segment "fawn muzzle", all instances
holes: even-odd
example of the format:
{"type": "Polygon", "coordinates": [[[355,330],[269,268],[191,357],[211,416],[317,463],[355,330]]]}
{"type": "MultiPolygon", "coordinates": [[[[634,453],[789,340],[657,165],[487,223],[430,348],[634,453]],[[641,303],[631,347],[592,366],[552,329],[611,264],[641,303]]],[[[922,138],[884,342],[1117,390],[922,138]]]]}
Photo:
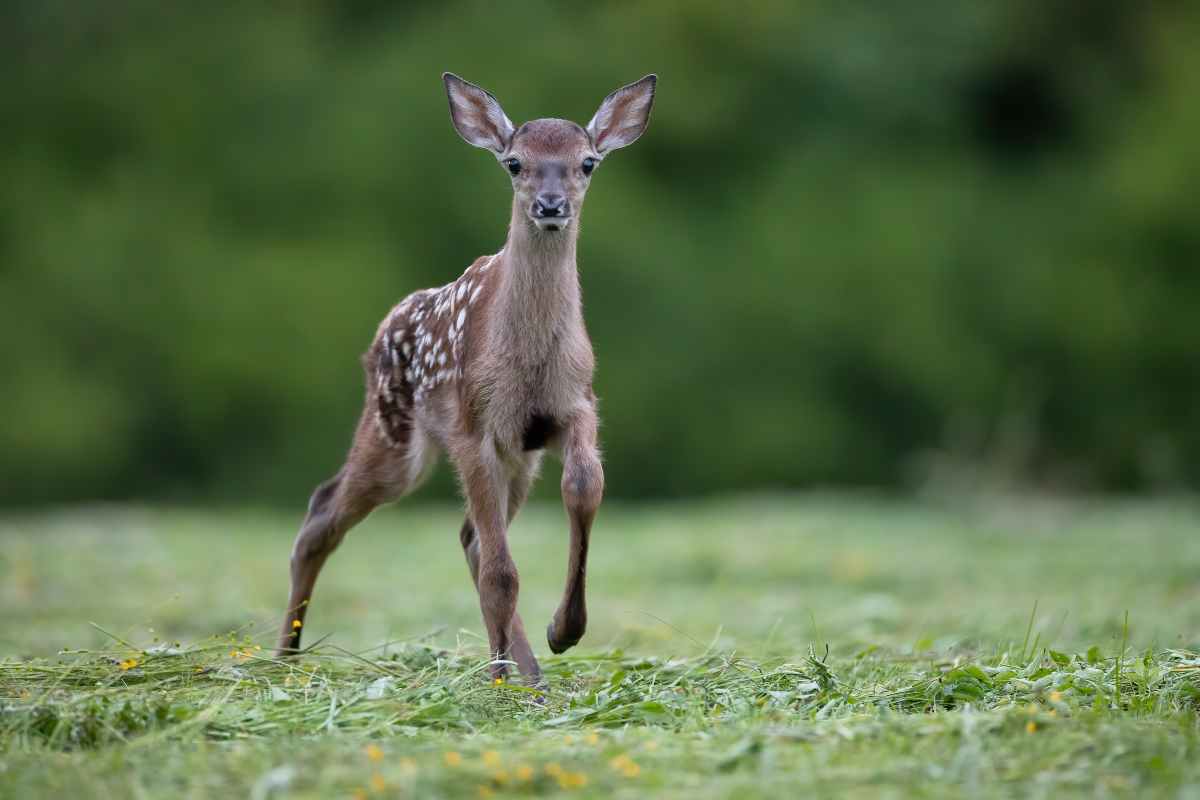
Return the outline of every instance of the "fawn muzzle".
{"type": "Polygon", "coordinates": [[[534,201],[532,208],[532,213],[535,218],[539,219],[568,217],[570,209],[565,197],[560,194],[540,194],[534,201]]]}
{"type": "Polygon", "coordinates": [[[539,229],[546,231],[557,231],[566,227],[570,221],[571,213],[571,207],[563,194],[542,193],[537,195],[530,208],[530,216],[539,229]]]}

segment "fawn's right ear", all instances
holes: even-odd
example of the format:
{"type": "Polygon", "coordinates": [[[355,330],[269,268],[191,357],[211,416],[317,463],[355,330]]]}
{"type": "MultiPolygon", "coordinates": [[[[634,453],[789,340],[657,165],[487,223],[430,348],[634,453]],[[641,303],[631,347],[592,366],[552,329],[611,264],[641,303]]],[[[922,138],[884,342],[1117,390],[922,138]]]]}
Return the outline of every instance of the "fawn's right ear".
{"type": "Polygon", "coordinates": [[[449,102],[452,122],[459,135],[469,144],[492,151],[498,155],[507,151],[514,132],[514,126],[505,114],[496,98],[478,86],[464,80],[452,73],[445,72],[443,78],[449,102]]]}

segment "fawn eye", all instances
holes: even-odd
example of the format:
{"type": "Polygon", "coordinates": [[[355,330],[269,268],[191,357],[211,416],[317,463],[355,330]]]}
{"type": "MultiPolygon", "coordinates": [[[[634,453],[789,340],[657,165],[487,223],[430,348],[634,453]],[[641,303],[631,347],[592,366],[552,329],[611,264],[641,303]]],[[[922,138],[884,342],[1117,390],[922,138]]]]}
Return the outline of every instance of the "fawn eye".
{"type": "Polygon", "coordinates": [[[515,176],[519,175],[521,168],[521,163],[515,158],[509,158],[503,162],[506,168],[507,168],[511,175],[515,176]]]}
{"type": "Polygon", "coordinates": [[[595,159],[589,157],[584,159],[581,165],[582,172],[585,176],[589,176],[592,172],[597,163],[595,159]]]}

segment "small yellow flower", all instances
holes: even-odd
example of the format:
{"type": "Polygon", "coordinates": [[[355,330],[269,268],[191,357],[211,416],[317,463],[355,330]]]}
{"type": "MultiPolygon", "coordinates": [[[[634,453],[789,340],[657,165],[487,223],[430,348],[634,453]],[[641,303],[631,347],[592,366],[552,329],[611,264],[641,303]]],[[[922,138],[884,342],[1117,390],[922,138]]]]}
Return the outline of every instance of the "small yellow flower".
{"type": "Polygon", "coordinates": [[[123,671],[127,671],[136,667],[140,664],[136,659],[132,658],[130,659],[121,661],[118,666],[123,671]]]}
{"type": "Polygon", "coordinates": [[[482,761],[487,767],[494,768],[499,767],[501,763],[501,758],[498,752],[494,750],[487,750],[482,753],[482,761]]]}
{"type": "Polygon", "coordinates": [[[621,773],[624,777],[631,778],[637,777],[640,773],[640,767],[626,754],[621,754],[609,761],[610,767],[615,771],[621,773]]]}
{"type": "Polygon", "coordinates": [[[381,773],[375,772],[371,775],[370,784],[372,791],[378,793],[382,793],[386,788],[386,782],[381,773]]]}
{"type": "Polygon", "coordinates": [[[562,767],[556,762],[549,762],[544,767],[544,771],[548,776],[555,777],[562,773],[562,767]]]}
{"type": "Polygon", "coordinates": [[[450,767],[458,767],[462,762],[462,758],[461,754],[455,751],[448,751],[443,754],[443,759],[445,764],[450,767]]]}
{"type": "Polygon", "coordinates": [[[492,683],[493,686],[500,686],[504,683],[504,679],[501,677],[495,677],[492,683]]]}
{"type": "Polygon", "coordinates": [[[1038,726],[1032,719],[1026,723],[1025,729],[1028,734],[1034,734],[1037,730],[1038,726]]]}
{"type": "Polygon", "coordinates": [[[515,774],[517,779],[522,782],[527,782],[532,779],[534,772],[533,768],[526,764],[521,764],[515,770],[515,774]]]}
{"type": "Polygon", "coordinates": [[[1053,702],[1060,702],[1062,698],[1062,693],[1058,691],[1054,691],[1050,694],[1049,699],[1053,702]]]}
{"type": "Polygon", "coordinates": [[[587,775],[581,772],[563,771],[556,776],[557,782],[560,788],[567,790],[586,787],[588,780],[587,775]]]}
{"type": "Polygon", "coordinates": [[[574,741],[573,736],[569,735],[565,735],[563,740],[565,745],[572,745],[574,741]]]}
{"type": "Polygon", "coordinates": [[[477,796],[483,800],[486,800],[494,795],[493,790],[488,786],[483,784],[477,785],[477,796]]]}
{"type": "Polygon", "coordinates": [[[501,769],[493,772],[491,776],[493,781],[497,784],[502,786],[507,784],[510,779],[510,774],[505,770],[501,769]]]}
{"type": "Polygon", "coordinates": [[[589,732],[584,740],[587,744],[593,746],[597,745],[600,741],[600,737],[594,732],[589,732]]]}
{"type": "Polygon", "coordinates": [[[298,619],[292,621],[292,626],[293,630],[300,629],[302,626],[302,621],[298,619]]]}
{"type": "Polygon", "coordinates": [[[384,757],[384,753],[382,749],[375,744],[370,744],[365,751],[369,760],[373,762],[380,762],[384,757]]]}
{"type": "Polygon", "coordinates": [[[367,794],[364,789],[358,788],[353,793],[354,800],[366,800],[367,794]]]}

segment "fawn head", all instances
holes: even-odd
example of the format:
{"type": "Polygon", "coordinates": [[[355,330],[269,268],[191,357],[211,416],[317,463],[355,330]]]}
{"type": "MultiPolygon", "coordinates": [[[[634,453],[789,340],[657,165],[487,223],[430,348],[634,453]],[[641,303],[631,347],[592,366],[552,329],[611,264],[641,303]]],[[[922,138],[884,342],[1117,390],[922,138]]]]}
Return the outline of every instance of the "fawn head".
{"type": "Polygon", "coordinates": [[[449,101],[452,122],[459,135],[470,144],[491,151],[511,176],[516,206],[523,209],[526,222],[541,231],[554,232],[566,229],[579,214],[593,171],[609,152],[633,143],[647,128],[655,91],[656,75],[652,74],[608,94],[586,128],[566,120],[550,118],[533,120],[515,128],[493,95],[447,71],[443,77],[449,101]]]}

